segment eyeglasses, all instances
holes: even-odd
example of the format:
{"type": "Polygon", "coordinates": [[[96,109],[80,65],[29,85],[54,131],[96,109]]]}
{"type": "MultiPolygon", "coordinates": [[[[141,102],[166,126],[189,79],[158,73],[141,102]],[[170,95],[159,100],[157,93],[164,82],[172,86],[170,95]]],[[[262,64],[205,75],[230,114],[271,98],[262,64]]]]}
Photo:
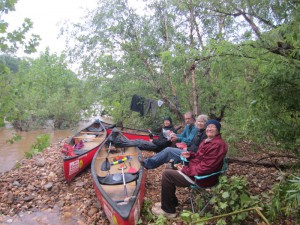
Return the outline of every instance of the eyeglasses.
{"type": "Polygon", "coordinates": [[[209,124],[206,128],[212,129],[216,129],[218,128],[214,125],[212,124],[210,126],[209,124]]]}

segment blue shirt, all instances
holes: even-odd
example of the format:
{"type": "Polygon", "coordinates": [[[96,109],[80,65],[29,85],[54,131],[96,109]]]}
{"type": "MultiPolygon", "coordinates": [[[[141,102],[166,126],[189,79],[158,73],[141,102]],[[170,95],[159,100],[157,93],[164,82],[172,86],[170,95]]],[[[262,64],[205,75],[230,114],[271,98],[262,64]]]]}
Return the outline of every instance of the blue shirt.
{"type": "Polygon", "coordinates": [[[196,125],[186,125],[182,133],[176,135],[178,139],[177,138],[177,142],[183,142],[187,144],[187,146],[190,146],[192,140],[196,134],[198,130],[195,126],[196,125]]]}

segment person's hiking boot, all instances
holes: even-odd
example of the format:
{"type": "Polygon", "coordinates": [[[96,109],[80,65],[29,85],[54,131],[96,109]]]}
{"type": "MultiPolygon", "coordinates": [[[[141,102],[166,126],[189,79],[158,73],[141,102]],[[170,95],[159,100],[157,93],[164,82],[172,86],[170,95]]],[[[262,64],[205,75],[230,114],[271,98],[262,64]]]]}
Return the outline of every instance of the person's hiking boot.
{"type": "Polygon", "coordinates": [[[143,159],[142,161],[139,157],[138,159],[139,161],[141,166],[145,168],[145,169],[149,169],[145,166],[145,163],[143,159]]]}
{"type": "Polygon", "coordinates": [[[115,143],[116,139],[116,138],[120,132],[117,128],[113,128],[111,132],[110,137],[108,139],[109,141],[115,143]]]}
{"type": "Polygon", "coordinates": [[[140,160],[140,162],[141,166],[147,169],[145,166],[145,162],[142,160],[140,160]]]}
{"type": "Polygon", "coordinates": [[[163,209],[155,207],[152,207],[152,210],[151,210],[153,214],[157,216],[162,215],[167,218],[176,218],[177,214],[175,213],[168,213],[163,210],[163,209]]]}
{"type": "MultiPolygon", "coordinates": [[[[154,205],[154,207],[159,208],[161,208],[161,202],[156,202],[154,205]]],[[[180,204],[176,204],[175,207],[177,208],[179,205],[180,204]]]]}

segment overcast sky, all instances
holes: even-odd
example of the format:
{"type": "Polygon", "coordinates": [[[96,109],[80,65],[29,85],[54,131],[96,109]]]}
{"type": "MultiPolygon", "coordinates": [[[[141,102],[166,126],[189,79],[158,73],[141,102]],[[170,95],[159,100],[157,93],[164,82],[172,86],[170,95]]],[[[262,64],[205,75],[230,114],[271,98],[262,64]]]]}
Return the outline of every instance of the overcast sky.
{"type": "Polygon", "coordinates": [[[10,13],[6,16],[2,18],[9,23],[9,28],[12,29],[21,26],[22,22],[26,17],[31,19],[34,23],[32,33],[37,34],[41,36],[42,40],[38,49],[37,57],[41,51],[44,51],[47,46],[49,46],[51,53],[60,53],[63,49],[65,40],[62,38],[57,39],[59,33],[60,27],[57,23],[61,23],[66,20],[73,22],[79,21],[79,19],[83,16],[86,9],[92,9],[96,7],[97,0],[19,0],[17,4],[15,5],[16,11],[10,13]]]}

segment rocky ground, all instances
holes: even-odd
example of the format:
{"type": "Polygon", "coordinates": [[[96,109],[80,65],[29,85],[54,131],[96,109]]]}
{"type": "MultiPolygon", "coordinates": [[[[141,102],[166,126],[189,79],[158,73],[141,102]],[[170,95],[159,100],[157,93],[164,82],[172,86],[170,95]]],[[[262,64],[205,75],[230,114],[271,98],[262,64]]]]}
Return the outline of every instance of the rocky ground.
{"type": "MultiPolygon", "coordinates": [[[[90,169],[86,170],[78,176],[70,183],[66,182],[63,175],[61,153],[59,149],[60,144],[54,144],[48,148],[42,153],[30,159],[24,159],[12,170],[4,173],[0,175],[0,192],[1,196],[0,211],[0,224],[76,224],[80,225],[87,224],[109,224],[96,198],[92,183],[92,179],[90,169]]],[[[249,182],[249,189],[254,194],[258,194],[264,191],[268,191],[275,182],[278,175],[278,170],[261,166],[255,166],[247,164],[237,163],[230,163],[227,176],[238,175],[245,176],[249,182]]],[[[154,203],[160,200],[160,187],[161,173],[165,166],[161,166],[160,168],[147,171],[147,178],[145,199],[150,200],[154,203]]],[[[179,210],[188,209],[189,205],[186,202],[187,196],[186,189],[180,188],[177,193],[181,204],[179,210]]],[[[154,153],[143,151],[144,157],[148,157],[154,153]]],[[[169,224],[184,224],[177,221],[169,224]]],[[[286,224],[292,224],[287,221],[286,224]]]]}

